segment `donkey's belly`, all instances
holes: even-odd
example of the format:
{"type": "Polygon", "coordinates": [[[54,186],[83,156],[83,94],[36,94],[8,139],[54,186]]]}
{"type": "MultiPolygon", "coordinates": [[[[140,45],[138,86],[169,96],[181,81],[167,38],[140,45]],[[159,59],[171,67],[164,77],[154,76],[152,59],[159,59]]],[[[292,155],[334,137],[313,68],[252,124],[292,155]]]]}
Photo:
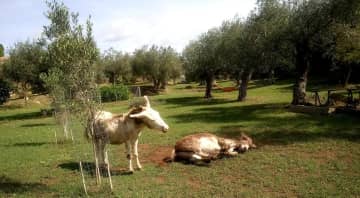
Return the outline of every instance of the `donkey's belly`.
{"type": "Polygon", "coordinates": [[[198,154],[202,156],[216,157],[220,152],[221,148],[216,139],[212,138],[208,138],[204,137],[206,138],[201,138],[197,141],[199,141],[199,146],[200,148],[198,154]]]}
{"type": "Polygon", "coordinates": [[[121,131],[111,131],[107,134],[109,134],[108,138],[108,142],[111,144],[120,144],[124,143],[129,140],[130,140],[129,134],[126,133],[121,131]]]}

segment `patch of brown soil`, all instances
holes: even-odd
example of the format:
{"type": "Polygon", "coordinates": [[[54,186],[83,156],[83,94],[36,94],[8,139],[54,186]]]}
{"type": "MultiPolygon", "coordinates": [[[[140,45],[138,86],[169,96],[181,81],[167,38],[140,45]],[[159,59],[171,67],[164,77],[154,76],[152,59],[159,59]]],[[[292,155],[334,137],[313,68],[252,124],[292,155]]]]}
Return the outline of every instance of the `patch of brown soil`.
{"type": "Polygon", "coordinates": [[[163,160],[169,157],[170,157],[173,149],[173,146],[155,146],[147,144],[141,144],[143,145],[139,145],[139,150],[140,160],[145,163],[151,163],[156,164],[159,166],[163,166],[168,165],[166,164],[168,163],[163,160]]]}

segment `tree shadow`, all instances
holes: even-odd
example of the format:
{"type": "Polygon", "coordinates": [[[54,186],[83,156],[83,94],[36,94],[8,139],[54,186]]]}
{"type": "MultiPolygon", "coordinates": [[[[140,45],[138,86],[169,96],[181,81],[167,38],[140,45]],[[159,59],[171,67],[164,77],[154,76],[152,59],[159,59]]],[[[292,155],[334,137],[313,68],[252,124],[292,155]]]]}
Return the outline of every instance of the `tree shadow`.
{"type": "Polygon", "coordinates": [[[47,126],[51,126],[55,124],[47,123],[37,123],[33,124],[24,124],[19,127],[25,127],[23,128],[28,127],[30,128],[31,127],[36,127],[47,126]]]}
{"type": "Polygon", "coordinates": [[[330,116],[318,115],[313,115],[297,113],[289,113],[286,108],[288,104],[284,103],[275,103],[271,104],[260,104],[241,106],[233,106],[229,107],[217,106],[207,107],[195,109],[190,113],[176,115],[172,116],[178,123],[197,121],[207,123],[214,123],[229,124],[214,133],[220,136],[233,137],[239,137],[242,131],[253,137],[262,144],[290,144],[295,142],[316,141],[322,138],[339,139],[358,142],[360,141],[360,122],[359,118],[346,115],[334,115],[330,116]],[[243,123],[251,123],[252,126],[256,126],[256,131],[243,131],[245,127],[243,123]]]}
{"type": "Polygon", "coordinates": [[[20,120],[33,119],[43,117],[41,113],[39,112],[31,112],[27,113],[22,113],[13,115],[5,116],[0,116],[0,121],[5,121],[5,120],[9,121],[20,120]]]}
{"type": "Polygon", "coordinates": [[[247,89],[249,90],[254,89],[266,87],[271,86],[277,84],[277,83],[272,84],[264,80],[254,80],[256,81],[251,81],[249,84],[247,89]]]}
{"type": "Polygon", "coordinates": [[[233,100],[218,98],[207,99],[202,97],[197,96],[194,96],[190,97],[175,98],[159,99],[159,101],[169,104],[183,107],[186,106],[196,106],[213,105],[230,103],[237,102],[236,100],[233,100]]]}
{"type": "Polygon", "coordinates": [[[7,193],[20,193],[37,191],[41,192],[42,191],[47,190],[47,186],[44,184],[36,182],[28,182],[24,183],[24,182],[17,181],[8,177],[4,175],[1,175],[0,178],[0,192],[7,193]]]}
{"type": "MultiPolygon", "coordinates": [[[[82,162],[82,166],[84,173],[93,176],[91,177],[96,177],[95,164],[94,162],[82,162]]],[[[58,165],[60,168],[69,170],[73,171],[77,171],[80,172],[80,166],[78,162],[66,162],[68,163],[63,163],[58,165]]],[[[130,175],[133,173],[125,169],[124,169],[112,167],[111,166],[110,171],[111,176],[126,175],[130,175]]],[[[100,170],[102,176],[105,177],[109,177],[107,168],[103,167],[101,167],[100,170]]]]}
{"type": "MultiPolygon", "coordinates": [[[[286,129],[276,130],[266,129],[255,133],[251,133],[251,137],[258,148],[265,145],[287,145],[299,142],[303,142],[320,141],[325,138],[326,139],[337,139],[349,141],[354,142],[360,142],[360,131],[359,133],[360,128],[356,129],[343,131],[338,129],[318,132],[312,132],[294,129],[290,130],[286,129]]],[[[243,132],[247,133],[246,131],[242,131],[240,126],[227,126],[221,128],[215,134],[227,137],[237,137],[243,132]]]]}
{"type": "MultiPolygon", "coordinates": [[[[180,114],[172,116],[178,122],[188,122],[189,120],[205,122],[212,123],[225,123],[239,121],[250,121],[255,119],[259,121],[258,115],[262,113],[268,114],[274,111],[275,109],[284,108],[289,104],[285,103],[275,103],[273,104],[261,104],[241,106],[221,107],[216,106],[212,107],[207,107],[196,109],[195,108],[191,114],[185,113],[187,114],[180,114]]],[[[298,116],[301,117],[301,115],[298,116]]],[[[291,120],[291,118],[288,119],[291,120]]],[[[307,115],[302,115],[305,116],[307,115]]],[[[287,121],[289,120],[284,120],[287,121]]]]}

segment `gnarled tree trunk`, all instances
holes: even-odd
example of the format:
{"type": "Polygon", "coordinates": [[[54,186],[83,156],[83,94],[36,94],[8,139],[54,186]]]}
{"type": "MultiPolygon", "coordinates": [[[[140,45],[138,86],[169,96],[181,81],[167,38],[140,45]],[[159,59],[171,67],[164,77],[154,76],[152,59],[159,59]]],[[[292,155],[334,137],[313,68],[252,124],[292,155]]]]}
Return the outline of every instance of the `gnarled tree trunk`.
{"type": "Polygon", "coordinates": [[[345,87],[347,87],[348,83],[349,85],[350,76],[351,78],[352,69],[352,65],[349,65],[348,68],[345,78],[343,87],[344,86],[345,87]]]}
{"type": "Polygon", "coordinates": [[[211,95],[212,88],[214,77],[211,75],[207,77],[205,81],[206,83],[206,87],[205,96],[203,97],[208,98],[212,98],[212,93],[211,95]]]}
{"type": "Polygon", "coordinates": [[[295,105],[301,105],[306,104],[306,94],[307,78],[310,66],[309,60],[308,59],[305,54],[306,54],[305,49],[300,47],[301,48],[297,48],[296,65],[297,73],[297,77],[293,90],[293,97],[292,104],[295,105]]]}
{"type": "Polygon", "coordinates": [[[251,79],[253,71],[252,69],[248,70],[244,70],[246,71],[242,72],[241,77],[241,83],[239,87],[238,101],[245,101],[246,99],[247,94],[247,90],[248,84],[251,79]]]}
{"type": "Polygon", "coordinates": [[[157,90],[160,88],[161,81],[154,78],[153,77],[153,81],[154,89],[157,90]]]}

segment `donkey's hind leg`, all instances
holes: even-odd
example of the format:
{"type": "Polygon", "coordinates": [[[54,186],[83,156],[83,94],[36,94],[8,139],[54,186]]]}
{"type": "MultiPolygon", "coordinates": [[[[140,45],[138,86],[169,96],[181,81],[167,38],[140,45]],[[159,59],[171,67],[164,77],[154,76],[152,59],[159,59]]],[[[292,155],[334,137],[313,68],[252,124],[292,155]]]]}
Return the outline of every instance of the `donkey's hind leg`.
{"type": "Polygon", "coordinates": [[[201,155],[197,153],[193,152],[180,151],[175,153],[175,160],[178,161],[185,161],[193,163],[202,162],[210,162],[210,159],[207,157],[201,155]]]}

